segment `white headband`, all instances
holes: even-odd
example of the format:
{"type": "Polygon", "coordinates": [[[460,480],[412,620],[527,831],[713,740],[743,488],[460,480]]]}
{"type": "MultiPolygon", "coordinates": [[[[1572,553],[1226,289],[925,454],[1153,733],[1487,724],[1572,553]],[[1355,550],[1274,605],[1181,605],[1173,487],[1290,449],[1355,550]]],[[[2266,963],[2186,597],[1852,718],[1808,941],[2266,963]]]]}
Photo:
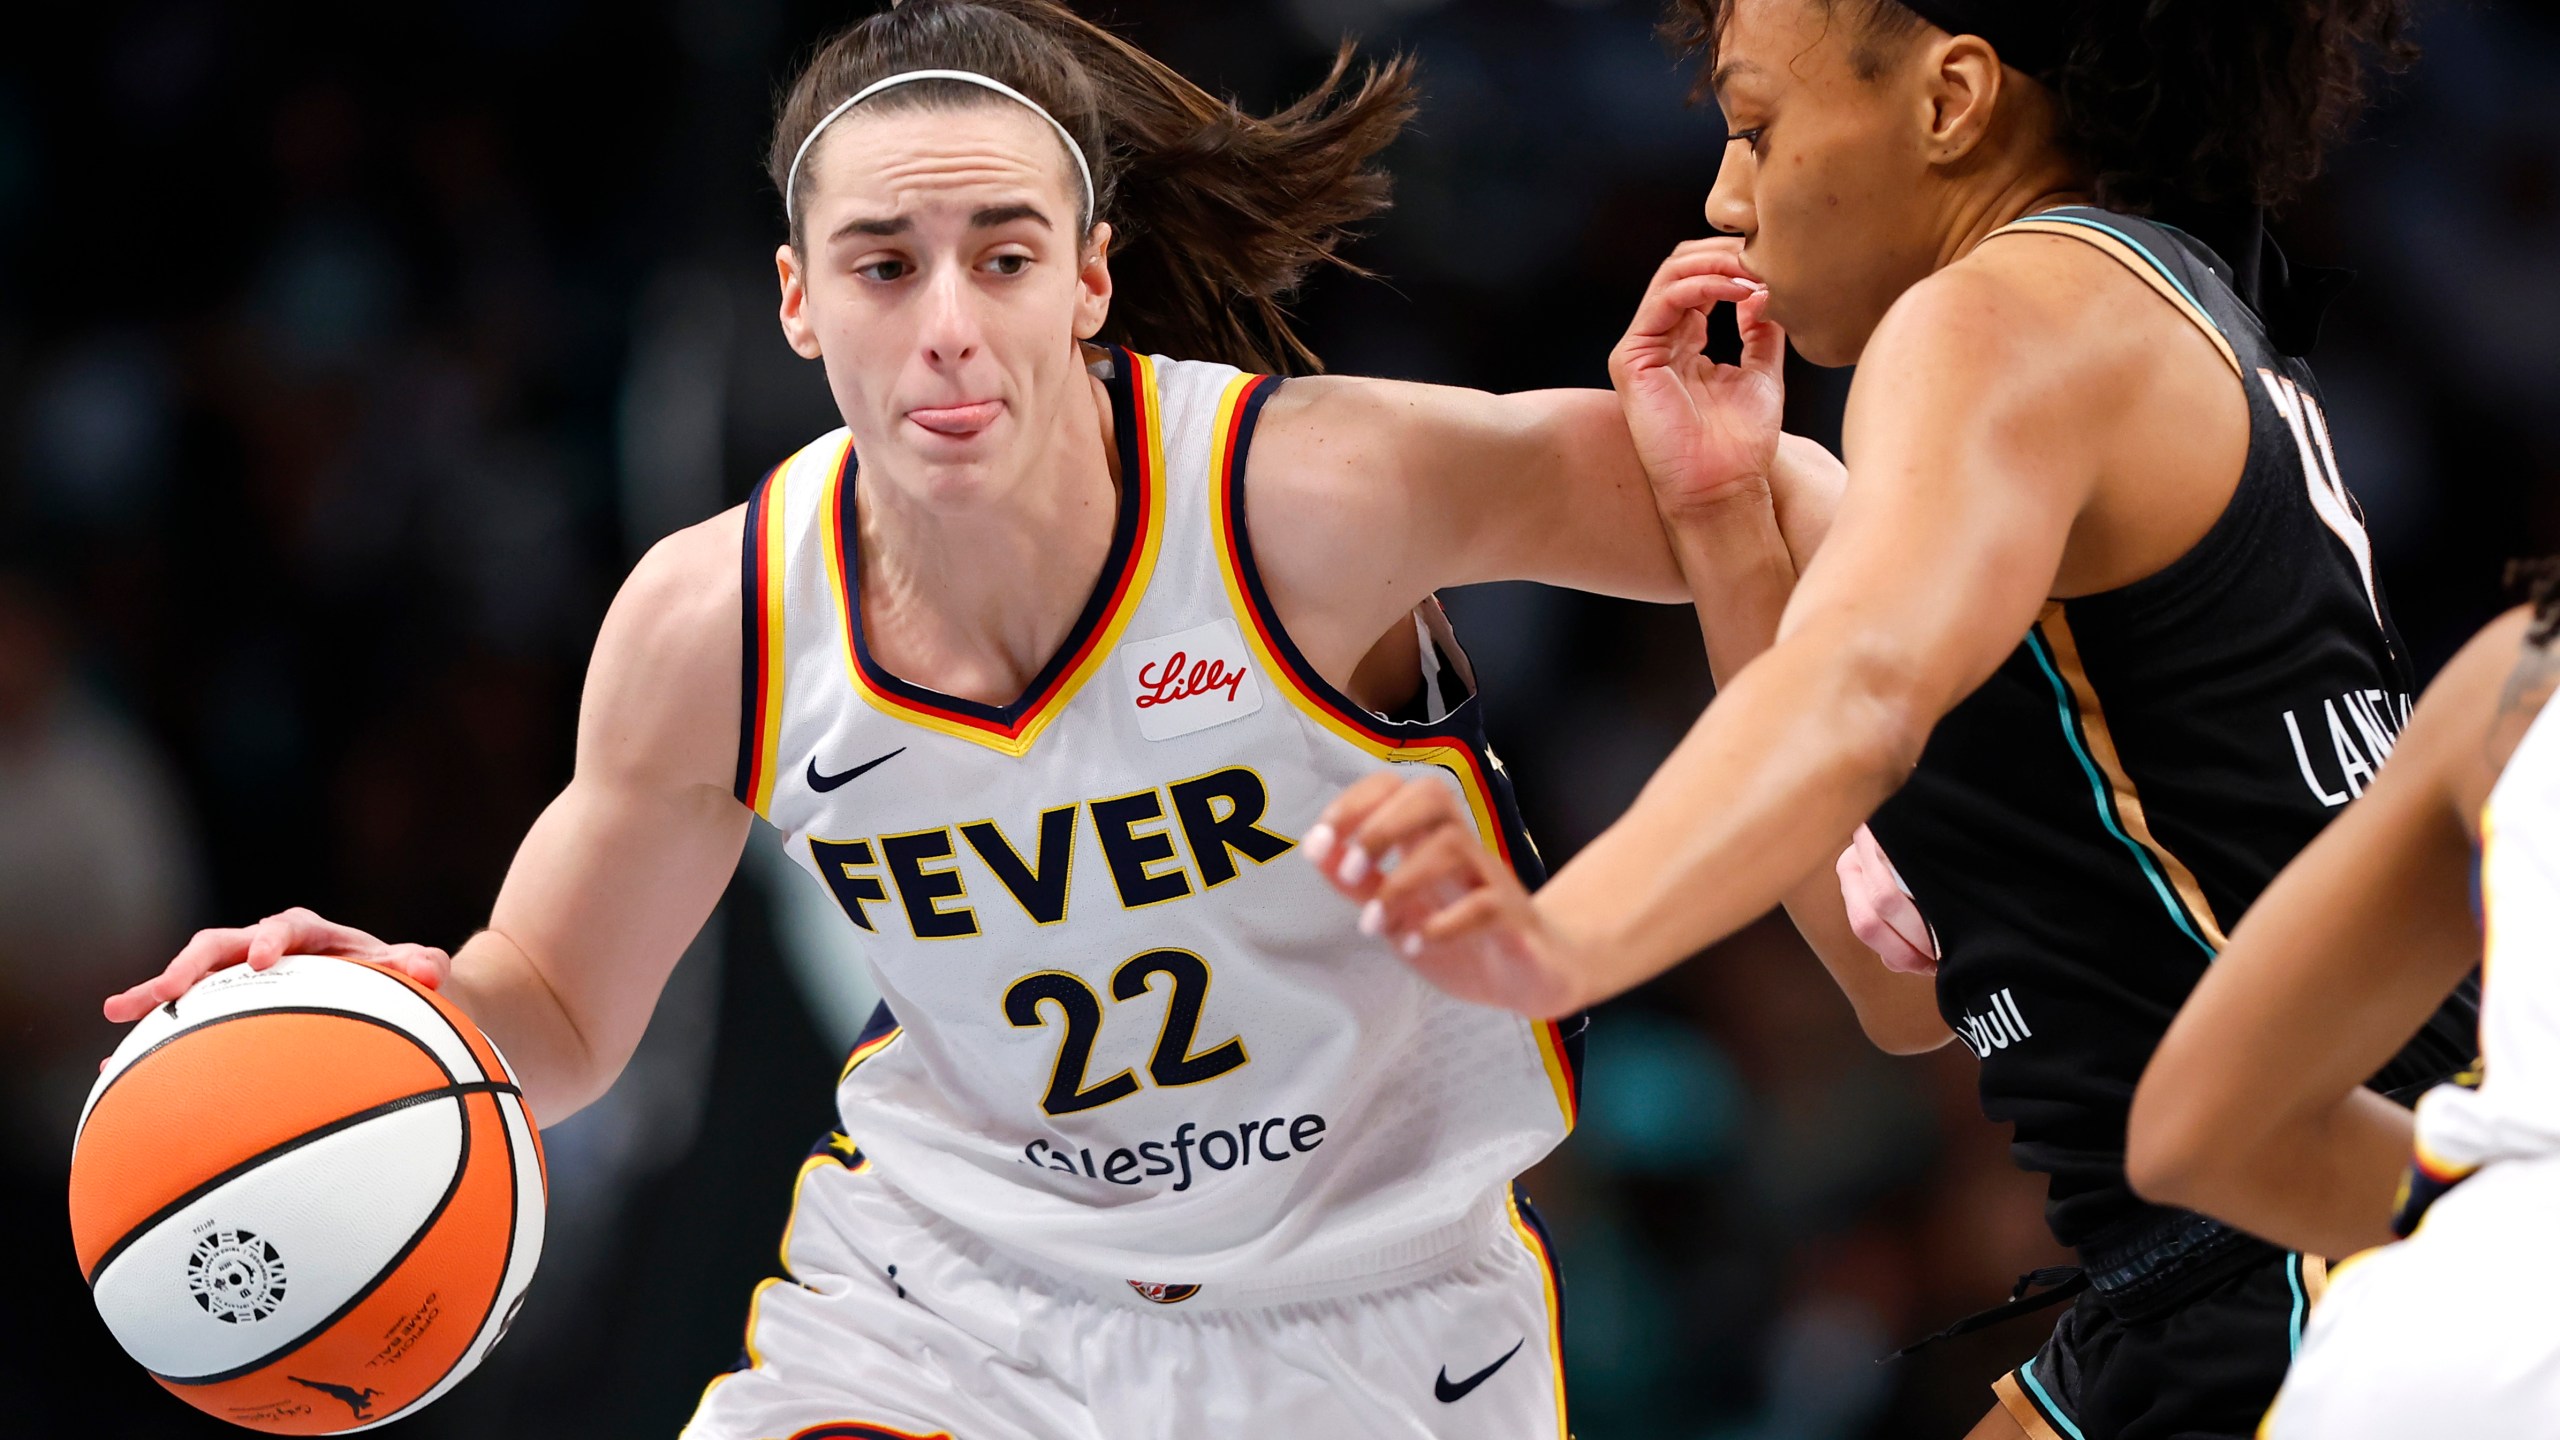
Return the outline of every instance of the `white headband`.
{"type": "Polygon", "coordinates": [[[1073,135],[1050,112],[1021,92],[991,77],[965,70],[929,69],[897,73],[868,85],[833,108],[814,127],[799,146],[786,177],[786,220],[796,220],[795,198],[797,173],[810,148],[831,123],[862,101],[891,88],[918,81],[947,80],[975,85],[1017,102],[1046,122],[1062,141],[1075,162],[1083,184],[1085,220],[1098,218],[1094,183],[1087,159],[1073,135]]]}

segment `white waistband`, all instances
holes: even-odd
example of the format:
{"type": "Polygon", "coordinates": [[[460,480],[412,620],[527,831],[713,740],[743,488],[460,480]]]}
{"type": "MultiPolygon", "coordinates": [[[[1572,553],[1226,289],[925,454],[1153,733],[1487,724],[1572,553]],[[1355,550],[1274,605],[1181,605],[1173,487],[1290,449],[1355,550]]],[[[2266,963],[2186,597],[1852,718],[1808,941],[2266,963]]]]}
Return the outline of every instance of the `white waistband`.
{"type": "MultiPolygon", "coordinates": [[[[1285,1267],[1248,1281],[1226,1280],[1205,1283],[1178,1304],[1182,1312],[1260,1308],[1379,1292],[1437,1277],[1475,1259],[1496,1245],[1520,1243],[1510,1235],[1510,1195],[1500,1188],[1483,1197],[1455,1222],[1381,1247],[1335,1257],[1319,1265],[1285,1267]]],[[[1176,1287],[1191,1283],[1181,1276],[1116,1276],[1076,1270],[1011,1249],[997,1239],[968,1230],[919,1205],[873,1165],[866,1176],[893,1194],[918,1225],[977,1265],[1022,1272],[1011,1279],[1034,1287],[1142,1309],[1174,1308],[1142,1296],[1137,1287],[1140,1283],[1176,1287]]]]}

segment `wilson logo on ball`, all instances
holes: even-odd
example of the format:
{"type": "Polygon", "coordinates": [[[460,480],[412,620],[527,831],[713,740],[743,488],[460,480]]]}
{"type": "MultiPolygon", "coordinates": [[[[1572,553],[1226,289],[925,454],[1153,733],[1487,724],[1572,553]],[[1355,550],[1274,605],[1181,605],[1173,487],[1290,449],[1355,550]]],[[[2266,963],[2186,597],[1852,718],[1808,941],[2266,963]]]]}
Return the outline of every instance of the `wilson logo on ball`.
{"type": "Polygon", "coordinates": [[[196,1302],[216,1319],[233,1325],[267,1320],[282,1304],[288,1283],[282,1257],[274,1246],[246,1230],[225,1230],[208,1234],[189,1255],[187,1285],[196,1302]]]}

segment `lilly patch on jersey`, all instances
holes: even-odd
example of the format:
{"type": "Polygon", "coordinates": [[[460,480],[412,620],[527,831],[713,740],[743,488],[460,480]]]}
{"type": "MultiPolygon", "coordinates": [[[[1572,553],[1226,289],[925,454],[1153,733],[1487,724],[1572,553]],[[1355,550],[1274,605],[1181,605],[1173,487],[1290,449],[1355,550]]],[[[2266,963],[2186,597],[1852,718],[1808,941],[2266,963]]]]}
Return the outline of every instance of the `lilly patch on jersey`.
{"type": "Polygon", "coordinates": [[[1191,629],[1122,646],[1119,657],[1125,686],[1135,708],[1141,734],[1151,742],[1170,739],[1250,716],[1261,710],[1265,698],[1239,628],[1233,618],[1221,618],[1191,629]]]}
{"type": "Polygon", "coordinates": [[[1197,1284],[1179,1284],[1130,1280],[1126,1282],[1139,1296],[1151,1302],[1163,1305],[1178,1304],[1197,1295],[1202,1287],[1197,1284]]]}

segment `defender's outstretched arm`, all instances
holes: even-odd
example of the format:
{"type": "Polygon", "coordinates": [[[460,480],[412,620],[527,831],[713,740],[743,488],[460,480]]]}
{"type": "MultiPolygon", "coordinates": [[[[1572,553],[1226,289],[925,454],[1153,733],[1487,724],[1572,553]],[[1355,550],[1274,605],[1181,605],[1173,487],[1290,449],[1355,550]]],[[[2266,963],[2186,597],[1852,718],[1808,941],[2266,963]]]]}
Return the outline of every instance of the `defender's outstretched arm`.
{"type": "Polygon", "coordinates": [[[1625,815],[1531,901],[1515,882],[1433,837],[1452,817],[1430,794],[1378,777],[1345,793],[1307,845],[1312,859],[1340,844],[1368,857],[1398,851],[1402,862],[1382,880],[1369,864],[1329,866],[1347,894],[1379,901],[1413,963],[1454,994],[1535,1014],[1565,1014],[1634,986],[1763,914],[1833,858],[1857,825],[1904,783],[1936,721],[1998,668],[2048,600],[2076,520],[2094,493],[2110,415],[2136,362],[2128,353],[2074,347],[2065,286],[2042,276],[2026,294],[1983,273],[1952,270],[1904,298],[1866,354],[1905,383],[1861,388],[1848,418],[1852,494],[1790,604],[1778,644],[1738,674],[1625,815]]]}
{"type": "MultiPolygon", "coordinates": [[[[1720,689],[1774,644],[1799,577],[1828,534],[1846,484],[1846,468],[1819,445],[1797,436],[1778,436],[1764,477],[1734,474],[1736,453],[1758,453],[1738,432],[1751,425],[1776,436],[1781,413],[1785,334],[1765,316],[1765,300],[1746,299],[1735,306],[1744,351],[1737,366],[1720,365],[1703,354],[1708,316],[1726,288],[1718,281],[1746,275],[1737,240],[1724,238],[1685,243],[1662,264],[1611,360],[1612,379],[1696,607],[1708,658],[1720,689]]],[[[1953,1038],[1937,1008],[1934,979],[1884,966],[1851,925],[1838,872],[1826,863],[1785,892],[1784,905],[1800,934],[1848,998],[1869,1040],[1890,1054],[1924,1053],[1953,1038]]]]}

